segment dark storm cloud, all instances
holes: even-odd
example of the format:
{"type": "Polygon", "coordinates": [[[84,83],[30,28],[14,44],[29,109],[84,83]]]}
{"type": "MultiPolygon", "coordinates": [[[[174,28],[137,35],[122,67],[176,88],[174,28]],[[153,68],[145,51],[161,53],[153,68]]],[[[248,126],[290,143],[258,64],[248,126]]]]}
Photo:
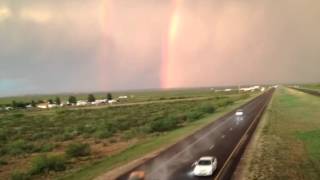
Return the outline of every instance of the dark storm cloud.
{"type": "Polygon", "coordinates": [[[266,0],[259,1],[229,0],[203,0],[199,1],[187,0],[174,1],[144,0],[73,0],[69,1],[37,0],[22,1],[18,0],[2,0],[0,6],[0,96],[16,94],[60,92],[69,91],[92,91],[120,89],[130,89],[153,88],[161,87],[160,82],[164,75],[169,76],[169,87],[265,83],[306,82],[317,81],[320,76],[319,66],[320,50],[320,25],[317,20],[320,18],[319,1],[284,0],[280,1],[266,0]],[[170,21],[174,10],[173,6],[176,2],[180,22],[176,32],[178,34],[171,47],[171,61],[166,75],[162,73],[164,52],[166,51],[170,21]]]}
{"type": "MultiPolygon", "coordinates": [[[[103,0],[85,1],[43,1],[34,0],[30,1],[8,1],[0,4],[11,11],[11,16],[0,22],[0,38],[3,43],[0,44],[0,54],[1,62],[0,83],[5,84],[9,79],[22,89],[26,89],[24,93],[40,93],[68,91],[95,91],[104,90],[159,87],[160,78],[159,74],[161,63],[161,30],[165,28],[164,13],[156,5],[163,5],[165,1],[142,1],[138,3],[127,1],[107,1],[103,0]],[[24,84],[14,79],[23,79],[24,84]]],[[[22,92],[8,85],[8,90],[0,93],[0,95],[8,95],[22,92]]]]}
{"type": "Polygon", "coordinates": [[[312,82],[319,81],[320,73],[318,69],[320,63],[319,59],[320,55],[320,51],[317,51],[320,40],[319,32],[320,24],[316,21],[320,16],[319,5],[319,1],[300,1],[296,0],[290,1],[240,1],[229,0],[225,1],[189,1],[179,11],[181,18],[179,33],[181,37],[176,39],[175,47],[185,53],[177,53],[173,52],[173,58],[175,62],[169,76],[172,77],[176,70],[184,63],[183,71],[170,82],[168,86],[220,85],[262,83],[312,82]],[[193,44],[190,46],[185,46],[185,44],[193,44]],[[194,61],[201,58],[201,61],[194,61]]]}

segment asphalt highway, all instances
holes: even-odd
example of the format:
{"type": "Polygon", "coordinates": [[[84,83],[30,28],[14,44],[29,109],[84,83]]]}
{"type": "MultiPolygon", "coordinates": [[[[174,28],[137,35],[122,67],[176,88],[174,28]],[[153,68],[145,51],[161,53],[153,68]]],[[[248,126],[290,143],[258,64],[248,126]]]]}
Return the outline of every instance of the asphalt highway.
{"type": "Polygon", "coordinates": [[[146,180],[192,180],[199,179],[204,180],[211,179],[230,179],[246,145],[255,129],[258,122],[273,93],[273,88],[265,93],[257,97],[241,107],[244,113],[242,117],[235,116],[236,110],[229,113],[205,127],[162,152],[156,157],[148,160],[143,164],[136,167],[130,171],[117,178],[117,180],[127,180],[131,172],[136,171],[144,171],[146,175],[146,180]],[[218,160],[218,166],[213,176],[207,177],[197,177],[192,174],[192,164],[202,156],[215,156],[218,160]]]}

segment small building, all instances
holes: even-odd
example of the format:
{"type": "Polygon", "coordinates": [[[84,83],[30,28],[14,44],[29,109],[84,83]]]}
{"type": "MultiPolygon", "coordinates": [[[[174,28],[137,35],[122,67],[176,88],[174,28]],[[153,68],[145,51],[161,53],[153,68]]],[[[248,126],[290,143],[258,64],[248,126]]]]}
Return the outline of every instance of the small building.
{"type": "Polygon", "coordinates": [[[118,99],[127,99],[129,97],[127,96],[119,96],[118,99]]]}
{"type": "Polygon", "coordinates": [[[111,99],[113,100],[108,100],[108,104],[112,104],[117,103],[117,100],[111,99]]]}
{"type": "Polygon", "coordinates": [[[69,101],[63,101],[60,105],[60,107],[68,106],[72,104],[69,103],[69,101]]]}
{"type": "Polygon", "coordinates": [[[88,105],[88,102],[83,100],[79,100],[78,102],[77,100],[76,106],[84,106],[88,105]]]}
{"type": "Polygon", "coordinates": [[[39,103],[41,104],[37,104],[37,108],[44,109],[48,109],[48,103],[39,103]]]}
{"type": "Polygon", "coordinates": [[[4,108],[5,110],[10,111],[8,110],[13,110],[13,107],[8,106],[4,108]]]}
{"type": "Polygon", "coordinates": [[[226,89],[223,91],[228,92],[232,91],[232,89],[226,89]]]}
{"type": "Polygon", "coordinates": [[[92,103],[93,105],[97,105],[107,103],[107,99],[99,99],[101,100],[96,100],[93,102],[92,103]]]}
{"type": "Polygon", "coordinates": [[[30,109],[34,107],[30,104],[29,104],[25,107],[28,109],[30,109]]]}
{"type": "Polygon", "coordinates": [[[59,106],[56,104],[48,104],[48,108],[57,108],[59,106]]]}
{"type": "Polygon", "coordinates": [[[253,92],[253,91],[261,89],[260,88],[260,86],[251,86],[253,87],[241,88],[240,87],[240,91],[248,92],[249,91],[253,92]]]}

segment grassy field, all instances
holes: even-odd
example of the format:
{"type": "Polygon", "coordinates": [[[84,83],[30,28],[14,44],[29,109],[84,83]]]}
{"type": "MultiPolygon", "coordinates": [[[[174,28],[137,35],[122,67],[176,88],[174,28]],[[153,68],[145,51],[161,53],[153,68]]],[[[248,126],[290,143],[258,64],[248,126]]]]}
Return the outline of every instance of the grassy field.
{"type": "Polygon", "coordinates": [[[162,102],[150,104],[142,104],[131,106],[102,108],[96,109],[60,109],[44,111],[16,111],[0,113],[0,177],[7,179],[51,179],[54,177],[60,177],[72,173],[94,164],[99,164],[95,170],[100,168],[100,173],[114,166],[126,161],[139,155],[142,149],[149,150],[155,149],[164,143],[170,143],[169,139],[174,138],[166,134],[173,132],[182,135],[186,131],[178,131],[181,129],[192,127],[206,117],[212,114],[216,114],[226,108],[231,106],[236,102],[242,101],[249,98],[248,94],[221,94],[205,99],[198,99],[190,101],[162,102]],[[103,159],[102,163],[98,163],[103,159]]]}
{"type": "Polygon", "coordinates": [[[318,90],[320,90],[320,84],[305,84],[307,85],[302,85],[301,87],[309,89],[318,90]]]}
{"type": "MultiPolygon", "coordinates": [[[[149,101],[160,100],[177,99],[181,99],[193,97],[198,97],[211,96],[216,93],[209,88],[197,88],[193,89],[184,89],[162,90],[149,90],[133,91],[111,92],[114,98],[121,96],[126,96],[130,97],[126,100],[121,101],[128,102],[138,102],[149,101]]],[[[65,94],[45,95],[30,95],[26,96],[8,97],[0,97],[0,105],[10,105],[13,100],[17,102],[31,102],[32,100],[36,101],[54,99],[59,96],[62,101],[67,101],[70,95],[75,96],[79,100],[87,100],[88,94],[90,93],[63,93],[65,94]]],[[[105,99],[108,92],[98,92],[92,94],[98,99],[105,99]]],[[[221,92],[217,94],[225,94],[225,92],[221,92]]],[[[229,93],[234,93],[233,91],[229,93]]]]}
{"type": "Polygon", "coordinates": [[[178,129],[161,135],[162,136],[154,136],[147,138],[122,152],[113,156],[104,159],[98,163],[82,169],[68,176],[61,178],[63,180],[85,180],[92,179],[107,172],[109,170],[127,163],[144,155],[158,149],[167,147],[181,139],[186,136],[191,134],[200,128],[204,126],[213,121],[227,112],[243,104],[251,99],[257,95],[257,94],[250,96],[250,98],[244,98],[237,101],[236,100],[234,104],[220,108],[214,114],[207,117],[191,123],[187,126],[178,129]]]}
{"type": "Polygon", "coordinates": [[[244,177],[241,179],[258,179],[286,180],[296,179],[315,180],[320,179],[320,107],[320,98],[291,89],[281,88],[275,92],[272,103],[266,113],[262,121],[266,123],[262,128],[254,146],[251,150],[250,159],[244,172],[244,177]]]}

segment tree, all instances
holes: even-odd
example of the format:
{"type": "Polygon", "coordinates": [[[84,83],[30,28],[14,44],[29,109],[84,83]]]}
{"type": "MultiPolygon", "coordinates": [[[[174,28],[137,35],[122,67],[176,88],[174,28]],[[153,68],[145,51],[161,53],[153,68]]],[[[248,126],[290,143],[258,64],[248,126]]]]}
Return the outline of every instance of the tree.
{"type": "Polygon", "coordinates": [[[12,107],[15,108],[17,107],[17,103],[14,99],[12,102],[12,107]]]}
{"type": "Polygon", "coordinates": [[[94,102],[96,100],[93,94],[89,94],[88,97],[88,102],[94,102]]]}
{"type": "Polygon", "coordinates": [[[36,107],[36,103],[33,99],[31,102],[31,106],[34,107],[36,107]]]}
{"type": "Polygon", "coordinates": [[[12,102],[12,107],[15,108],[26,108],[27,104],[28,103],[22,102],[16,102],[14,99],[12,102]]]}
{"type": "Polygon", "coordinates": [[[111,93],[107,93],[107,100],[112,100],[113,98],[111,93]]]}
{"type": "Polygon", "coordinates": [[[49,99],[48,102],[49,104],[53,104],[53,100],[51,99],[49,99]]]}
{"type": "Polygon", "coordinates": [[[76,104],[77,102],[77,101],[76,97],[72,96],[70,96],[68,100],[70,104],[76,104]]]}
{"type": "Polygon", "coordinates": [[[59,97],[56,97],[55,101],[57,105],[60,105],[61,103],[61,101],[59,97]]]}

